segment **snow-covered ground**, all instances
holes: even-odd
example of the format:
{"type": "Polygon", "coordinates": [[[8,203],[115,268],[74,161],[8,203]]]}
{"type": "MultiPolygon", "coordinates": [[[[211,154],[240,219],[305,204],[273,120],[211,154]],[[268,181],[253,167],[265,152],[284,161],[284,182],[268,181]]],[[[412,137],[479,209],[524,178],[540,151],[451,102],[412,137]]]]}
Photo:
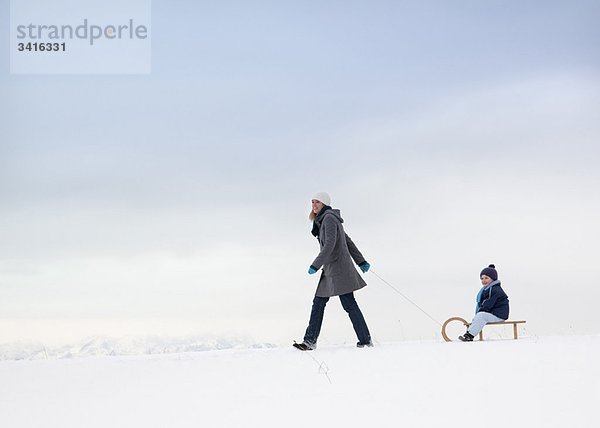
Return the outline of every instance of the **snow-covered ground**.
{"type": "Polygon", "coordinates": [[[491,340],[480,343],[409,342],[382,344],[370,349],[358,349],[351,346],[323,347],[314,352],[300,352],[291,347],[263,349],[234,349],[141,356],[98,356],[82,358],[0,361],[0,426],[9,428],[28,427],[308,427],[588,427],[597,426],[596,412],[600,399],[600,335],[584,336],[528,338],[517,340],[491,340]]]}

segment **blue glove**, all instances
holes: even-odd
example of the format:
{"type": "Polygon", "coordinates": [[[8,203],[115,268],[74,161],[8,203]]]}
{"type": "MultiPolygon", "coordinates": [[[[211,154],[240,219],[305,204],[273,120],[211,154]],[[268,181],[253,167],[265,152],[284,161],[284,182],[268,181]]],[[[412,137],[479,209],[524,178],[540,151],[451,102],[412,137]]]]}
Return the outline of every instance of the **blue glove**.
{"type": "Polygon", "coordinates": [[[311,265],[308,270],[308,273],[311,274],[311,275],[316,273],[317,271],[317,269],[311,265]]]}
{"type": "Polygon", "coordinates": [[[370,264],[366,261],[365,261],[360,264],[359,265],[359,266],[363,273],[367,273],[370,268],[370,264]]]}

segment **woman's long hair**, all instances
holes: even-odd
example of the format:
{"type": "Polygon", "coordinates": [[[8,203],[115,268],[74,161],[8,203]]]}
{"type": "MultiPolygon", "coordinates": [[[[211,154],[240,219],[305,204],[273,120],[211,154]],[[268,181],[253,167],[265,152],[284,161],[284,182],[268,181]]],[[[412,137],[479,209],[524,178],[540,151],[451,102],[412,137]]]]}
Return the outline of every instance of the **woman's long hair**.
{"type": "Polygon", "coordinates": [[[316,219],[317,213],[316,215],[312,209],[311,210],[308,217],[310,221],[314,221],[315,217],[316,219]]]}

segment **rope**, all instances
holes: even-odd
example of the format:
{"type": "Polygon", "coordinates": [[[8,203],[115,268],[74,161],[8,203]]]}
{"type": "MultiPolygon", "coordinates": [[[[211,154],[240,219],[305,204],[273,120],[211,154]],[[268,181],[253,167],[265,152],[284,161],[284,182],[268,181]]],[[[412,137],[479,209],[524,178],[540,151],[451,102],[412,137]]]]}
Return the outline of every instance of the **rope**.
{"type": "Polygon", "coordinates": [[[442,325],[440,322],[435,319],[418,305],[409,298],[395,287],[388,282],[371,269],[368,271],[370,272],[396,292],[418,309],[433,321],[441,327],[442,325]]]}

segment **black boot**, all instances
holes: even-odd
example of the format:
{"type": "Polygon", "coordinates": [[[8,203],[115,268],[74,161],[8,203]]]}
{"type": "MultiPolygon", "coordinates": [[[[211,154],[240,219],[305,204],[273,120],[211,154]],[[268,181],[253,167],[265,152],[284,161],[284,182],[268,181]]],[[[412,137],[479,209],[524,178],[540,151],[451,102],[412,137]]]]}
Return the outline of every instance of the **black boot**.
{"type": "Polygon", "coordinates": [[[304,341],[302,343],[298,343],[294,341],[293,346],[298,349],[302,351],[308,351],[315,350],[316,348],[316,342],[315,344],[304,341]]]}
{"type": "Polygon", "coordinates": [[[458,337],[459,340],[465,342],[472,342],[474,338],[473,334],[472,336],[468,331],[463,335],[458,337]]]}

